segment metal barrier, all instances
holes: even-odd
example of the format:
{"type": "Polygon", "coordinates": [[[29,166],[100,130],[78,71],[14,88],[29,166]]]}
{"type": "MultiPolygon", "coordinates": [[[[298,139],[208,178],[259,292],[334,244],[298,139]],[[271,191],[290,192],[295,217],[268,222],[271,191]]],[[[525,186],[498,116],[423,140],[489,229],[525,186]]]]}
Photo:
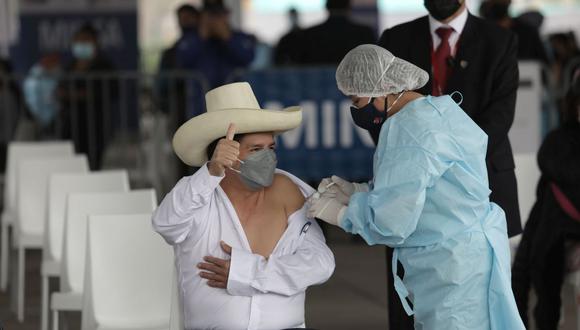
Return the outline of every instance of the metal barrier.
{"type": "Polygon", "coordinates": [[[42,75],[22,75],[0,76],[0,158],[5,156],[5,146],[12,140],[38,140],[69,139],[74,141],[76,151],[87,154],[92,169],[124,167],[129,169],[134,186],[154,186],[160,192],[166,191],[170,180],[173,185],[180,171],[177,159],[172,153],[170,145],[171,137],[177,126],[190,117],[204,111],[203,97],[209,86],[202,76],[194,72],[170,72],[154,75],[135,72],[107,72],[105,73],[42,75]]]}
{"type": "MultiPolygon", "coordinates": [[[[0,76],[0,158],[6,156],[3,147],[13,140],[73,139],[78,152],[87,153],[93,169],[119,167],[129,168],[134,186],[154,186],[161,195],[170,189],[185,171],[171,150],[171,138],[177,127],[187,119],[205,111],[204,94],[209,88],[207,81],[196,72],[169,72],[155,75],[136,72],[111,72],[84,74],[60,74],[55,76],[31,75],[0,76]]],[[[371,177],[373,145],[366,131],[356,128],[350,119],[349,102],[336,88],[334,67],[271,69],[236,73],[230,80],[244,80],[250,82],[263,108],[280,109],[285,106],[300,105],[304,108],[304,119],[301,127],[278,138],[279,165],[305,180],[315,182],[328,175],[337,174],[352,180],[363,180],[371,177]]],[[[553,111],[545,109],[555,108],[556,101],[564,95],[569,85],[561,85],[550,79],[549,68],[544,66],[543,73],[547,80],[544,86],[544,113],[553,111]]],[[[568,76],[580,62],[578,57],[564,71],[568,76]]],[[[556,124],[550,120],[549,129],[556,124]]]]}

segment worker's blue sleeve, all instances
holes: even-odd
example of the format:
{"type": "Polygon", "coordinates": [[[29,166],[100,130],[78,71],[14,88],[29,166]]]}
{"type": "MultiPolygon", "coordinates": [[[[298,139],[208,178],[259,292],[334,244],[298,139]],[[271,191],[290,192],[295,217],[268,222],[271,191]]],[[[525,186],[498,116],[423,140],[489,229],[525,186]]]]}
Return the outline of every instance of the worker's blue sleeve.
{"type": "Polygon", "coordinates": [[[425,203],[426,192],[443,173],[449,167],[449,163],[441,161],[436,155],[420,147],[419,146],[390,148],[382,152],[378,150],[377,158],[375,163],[373,188],[367,193],[358,193],[353,195],[350,200],[349,205],[341,222],[341,226],[346,231],[360,235],[370,244],[382,244],[394,247],[402,245],[409,236],[415,231],[425,203]]]}

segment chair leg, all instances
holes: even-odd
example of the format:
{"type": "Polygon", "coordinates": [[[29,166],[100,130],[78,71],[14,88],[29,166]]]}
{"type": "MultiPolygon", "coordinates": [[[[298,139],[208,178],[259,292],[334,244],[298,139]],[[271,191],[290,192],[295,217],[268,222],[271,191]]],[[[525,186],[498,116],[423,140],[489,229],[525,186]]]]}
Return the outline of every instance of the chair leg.
{"type": "Polygon", "coordinates": [[[58,320],[59,315],[58,310],[53,310],[52,316],[52,320],[53,324],[52,330],[58,330],[59,326],[59,318],[58,320]]]}
{"type": "Polygon", "coordinates": [[[17,312],[18,322],[24,322],[24,301],[25,281],[26,283],[25,274],[25,248],[20,246],[18,249],[18,284],[17,301],[18,299],[17,306],[17,312]]]}
{"type": "Polygon", "coordinates": [[[48,311],[49,305],[48,307],[49,285],[49,277],[45,275],[42,275],[42,289],[41,312],[41,330],[48,330],[48,311]]]}
{"type": "Polygon", "coordinates": [[[8,277],[9,271],[8,273],[9,261],[9,252],[10,246],[8,241],[9,237],[8,233],[9,227],[6,223],[2,223],[1,228],[1,236],[2,244],[0,252],[0,288],[2,291],[6,291],[8,282],[8,277]]]}

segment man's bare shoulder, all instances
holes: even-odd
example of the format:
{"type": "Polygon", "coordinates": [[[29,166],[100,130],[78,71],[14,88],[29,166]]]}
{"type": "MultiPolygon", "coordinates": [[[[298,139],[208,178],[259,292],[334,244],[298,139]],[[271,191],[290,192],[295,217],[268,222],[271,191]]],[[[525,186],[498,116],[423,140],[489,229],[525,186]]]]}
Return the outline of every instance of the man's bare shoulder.
{"type": "Polygon", "coordinates": [[[295,183],[288,177],[286,175],[277,173],[275,175],[271,190],[276,199],[282,202],[288,216],[298,210],[304,205],[305,199],[297,184],[295,183]]]}

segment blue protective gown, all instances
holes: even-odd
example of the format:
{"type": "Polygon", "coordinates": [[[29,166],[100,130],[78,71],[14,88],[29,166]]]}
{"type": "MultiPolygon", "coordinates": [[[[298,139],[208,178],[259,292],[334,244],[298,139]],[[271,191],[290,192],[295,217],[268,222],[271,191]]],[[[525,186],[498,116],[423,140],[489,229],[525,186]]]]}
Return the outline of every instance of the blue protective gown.
{"type": "Polygon", "coordinates": [[[488,137],[449,96],[434,97],[428,96],[411,101],[383,124],[374,158],[374,176],[370,192],[353,194],[341,223],[344,230],[361,235],[369,244],[383,244],[395,248],[393,262],[400,261],[405,269],[404,281],[395,275],[395,287],[408,313],[415,314],[415,329],[485,329],[510,330],[525,329],[518,312],[511,288],[510,253],[504,211],[490,200],[485,159],[488,137]],[[413,311],[408,305],[407,298],[413,303],[413,311]]]}

